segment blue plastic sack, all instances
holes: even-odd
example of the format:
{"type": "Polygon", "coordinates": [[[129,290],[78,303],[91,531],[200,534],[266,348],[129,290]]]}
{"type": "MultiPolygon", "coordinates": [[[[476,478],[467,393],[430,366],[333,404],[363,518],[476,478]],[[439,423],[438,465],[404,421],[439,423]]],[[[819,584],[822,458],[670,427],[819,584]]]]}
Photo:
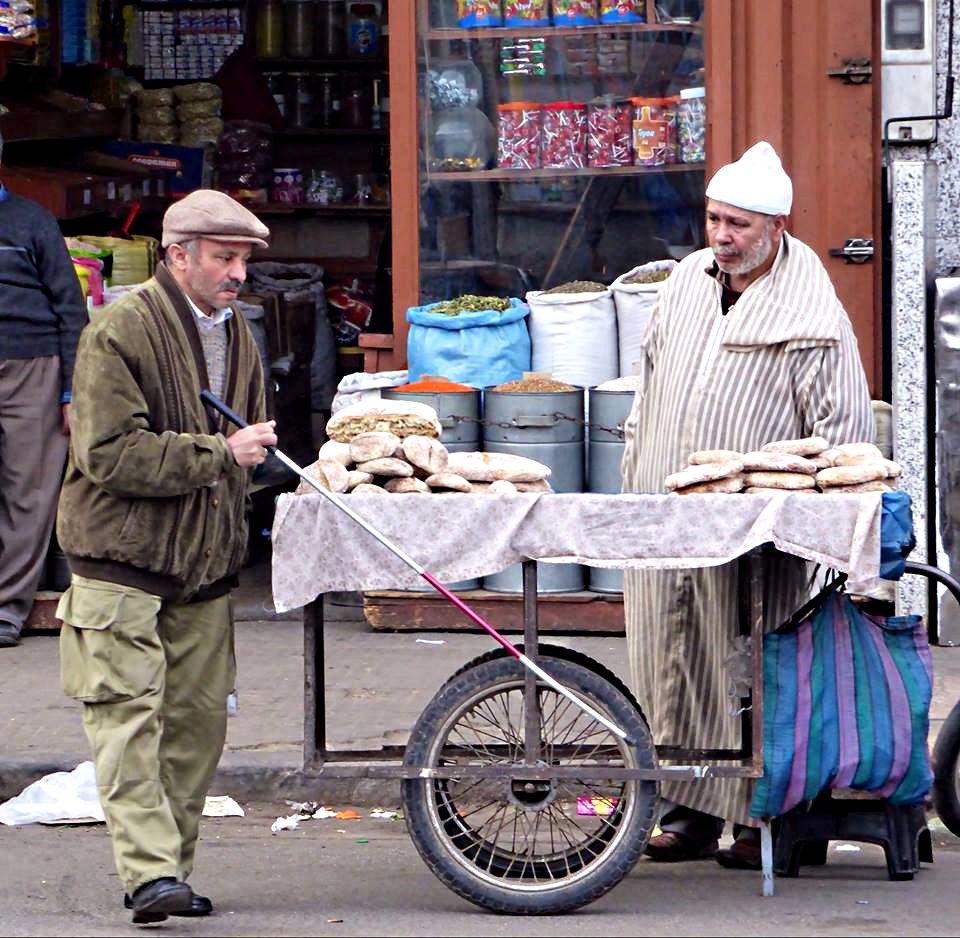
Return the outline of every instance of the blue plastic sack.
{"type": "Polygon", "coordinates": [[[912,524],[911,501],[909,494],[903,491],[883,493],[882,498],[880,564],[879,575],[881,579],[896,580],[901,578],[904,572],[906,559],[917,544],[912,524]]]}
{"type": "Polygon", "coordinates": [[[430,313],[438,303],[407,309],[406,319],[410,326],[407,343],[407,355],[410,383],[416,382],[424,375],[441,375],[455,382],[480,388],[520,379],[523,372],[531,370],[531,344],[526,319],[530,308],[518,298],[510,298],[510,308],[504,311],[490,310],[461,313],[455,316],[430,313]]]}

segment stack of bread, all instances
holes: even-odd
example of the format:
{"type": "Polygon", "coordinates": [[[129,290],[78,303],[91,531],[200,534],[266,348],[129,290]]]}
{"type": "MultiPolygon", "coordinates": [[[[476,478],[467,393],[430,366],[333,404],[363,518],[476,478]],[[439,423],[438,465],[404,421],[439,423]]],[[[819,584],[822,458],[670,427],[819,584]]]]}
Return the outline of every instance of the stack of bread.
{"type": "Polygon", "coordinates": [[[693,452],[688,459],[688,466],[667,477],[664,482],[667,491],[681,494],[704,493],[759,493],[788,491],[807,494],[883,492],[894,491],[902,469],[896,462],[884,458],[882,452],[872,443],[861,442],[842,444],[832,448],[821,436],[801,439],[773,441],[762,446],[760,450],[744,453],[728,450],[708,450],[693,452]]]}
{"type": "MultiPolygon", "coordinates": [[[[539,462],[516,454],[475,452],[449,452],[439,439],[441,427],[433,408],[417,402],[379,400],[351,405],[332,415],[327,427],[329,439],[319,450],[317,461],[306,467],[306,471],[324,488],[335,493],[348,492],[386,494],[421,493],[481,493],[550,492],[550,468],[539,462]]],[[[316,491],[305,481],[301,481],[295,494],[307,494],[316,491]]]]}

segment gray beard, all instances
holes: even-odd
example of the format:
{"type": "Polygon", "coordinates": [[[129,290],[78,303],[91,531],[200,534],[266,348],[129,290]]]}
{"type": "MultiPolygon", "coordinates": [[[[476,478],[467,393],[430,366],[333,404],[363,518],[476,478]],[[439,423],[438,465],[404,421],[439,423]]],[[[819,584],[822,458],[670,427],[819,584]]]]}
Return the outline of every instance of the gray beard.
{"type": "Polygon", "coordinates": [[[739,276],[747,274],[763,264],[772,250],[773,243],[769,224],[755,245],[742,256],[738,262],[732,263],[719,258],[714,250],[715,258],[720,269],[726,274],[739,276]]]}

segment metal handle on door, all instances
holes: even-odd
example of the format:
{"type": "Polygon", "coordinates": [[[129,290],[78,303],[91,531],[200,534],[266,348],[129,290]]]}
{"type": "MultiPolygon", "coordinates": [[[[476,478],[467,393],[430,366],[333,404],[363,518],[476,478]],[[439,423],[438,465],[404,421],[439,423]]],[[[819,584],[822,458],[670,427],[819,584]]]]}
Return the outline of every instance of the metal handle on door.
{"type": "Polygon", "coordinates": [[[845,241],[843,248],[829,248],[828,255],[841,258],[847,263],[861,264],[873,258],[874,252],[873,240],[869,238],[850,238],[845,241]]]}

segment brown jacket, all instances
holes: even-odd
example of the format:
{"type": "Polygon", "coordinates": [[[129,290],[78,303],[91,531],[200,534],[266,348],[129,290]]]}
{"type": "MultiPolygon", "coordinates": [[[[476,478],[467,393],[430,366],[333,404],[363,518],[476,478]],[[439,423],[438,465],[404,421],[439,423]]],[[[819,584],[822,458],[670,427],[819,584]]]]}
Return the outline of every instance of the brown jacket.
{"type": "MultiPolygon", "coordinates": [[[[204,407],[198,395],[209,383],[193,310],[167,269],[161,265],[155,276],[140,289],[120,299],[82,331],[73,383],[70,454],[58,509],[57,536],[74,572],[90,577],[135,586],[164,597],[185,600],[223,595],[242,564],[247,546],[246,498],[251,471],[238,467],[223,435],[236,430],[204,407]]],[[[231,408],[252,423],[264,420],[263,379],[258,349],[241,313],[228,320],[228,359],[224,398],[231,408]]]]}

